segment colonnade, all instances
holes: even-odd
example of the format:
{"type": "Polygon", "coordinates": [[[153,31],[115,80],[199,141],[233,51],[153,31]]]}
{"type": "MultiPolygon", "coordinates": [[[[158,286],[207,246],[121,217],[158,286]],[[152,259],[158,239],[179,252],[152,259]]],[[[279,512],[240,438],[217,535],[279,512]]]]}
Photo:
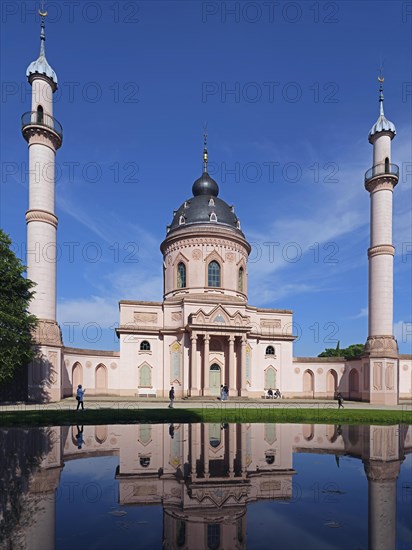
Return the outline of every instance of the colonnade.
{"type": "Polygon", "coordinates": [[[211,359],[210,342],[212,336],[220,339],[225,338],[225,345],[223,351],[224,361],[215,361],[219,366],[221,374],[220,379],[220,384],[228,386],[230,395],[235,396],[239,395],[243,396],[247,396],[246,353],[247,339],[246,334],[231,333],[223,335],[220,333],[200,333],[193,331],[190,335],[190,348],[189,383],[188,390],[190,396],[207,396],[214,395],[210,387],[210,367],[212,363],[211,359]],[[199,342],[201,347],[201,359],[199,362],[197,353],[199,342]]]}

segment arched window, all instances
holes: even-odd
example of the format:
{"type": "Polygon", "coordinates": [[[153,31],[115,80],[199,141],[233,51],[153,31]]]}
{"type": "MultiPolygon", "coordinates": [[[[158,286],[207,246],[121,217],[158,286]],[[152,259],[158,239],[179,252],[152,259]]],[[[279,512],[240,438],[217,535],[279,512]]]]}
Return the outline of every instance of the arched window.
{"type": "Polygon", "coordinates": [[[310,441],[313,439],[314,435],[314,425],[312,424],[304,424],[302,427],[302,434],[304,438],[306,441],[310,441]]]}
{"type": "Polygon", "coordinates": [[[177,288],[185,288],[186,286],[186,267],[184,263],[180,261],[177,267],[177,288]]]}
{"type": "Polygon", "coordinates": [[[351,392],[355,392],[355,393],[359,391],[359,374],[357,370],[356,369],[352,369],[349,374],[349,391],[351,392]]]}
{"type": "Polygon", "coordinates": [[[39,124],[43,124],[44,118],[44,113],[43,108],[40,104],[37,109],[37,123],[39,124]]]}
{"type": "Polygon", "coordinates": [[[139,368],[139,387],[151,387],[151,368],[146,363],[139,368]]]}
{"type": "Polygon", "coordinates": [[[387,156],[385,159],[385,173],[390,173],[390,166],[389,159],[387,156]]]}
{"type": "Polygon", "coordinates": [[[207,545],[209,550],[217,550],[220,546],[220,524],[214,523],[216,524],[208,524],[207,529],[207,545]]]}
{"type": "Polygon", "coordinates": [[[273,346],[267,346],[265,353],[267,355],[275,355],[275,350],[273,346]]]}
{"type": "Polygon", "coordinates": [[[143,351],[150,351],[150,343],[147,341],[142,341],[140,345],[140,350],[143,351]]]}
{"type": "Polygon", "coordinates": [[[267,452],[265,455],[265,459],[267,464],[269,465],[273,465],[275,461],[275,456],[274,452],[267,452]]]}
{"type": "Polygon", "coordinates": [[[208,286],[211,287],[220,287],[221,285],[221,281],[220,266],[218,262],[216,261],[212,261],[209,263],[208,270],[208,286]]]}
{"type": "Polygon", "coordinates": [[[106,441],[108,433],[108,429],[107,425],[98,425],[96,426],[95,427],[95,440],[100,444],[104,443],[106,441]]]}
{"type": "Polygon", "coordinates": [[[240,267],[238,273],[238,291],[243,292],[244,273],[244,271],[243,267],[240,267]]]}
{"type": "Polygon", "coordinates": [[[83,378],[82,365],[78,362],[77,362],[73,365],[72,370],[72,379],[73,395],[75,395],[79,384],[83,384],[83,378]]]}
{"type": "Polygon", "coordinates": [[[105,366],[101,364],[99,364],[96,369],[95,374],[95,385],[96,389],[100,390],[104,390],[107,389],[107,370],[105,366]]]}
{"type": "Polygon", "coordinates": [[[176,545],[179,547],[184,546],[185,544],[186,528],[186,524],[184,520],[178,519],[176,521],[176,545]]]}
{"type": "Polygon", "coordinates": [[[145,468],[149,466],[150,464],[150,457],[140,457],[140,465],[145,468]]]}
{"type": "Polygon", "coordinates": [[[303,390],[306,394],[306,397],[313,397],[314,387],[314,375],[312,371],[310,370],[306,370],[303,374],[303,390]]]}
{"type": "Polygon", "coordinates": [[[221,442],[221,428],[220,424],[209,424],[209,442],[212,447],[215,448],[219,447],[219,446],[221,442]]]}

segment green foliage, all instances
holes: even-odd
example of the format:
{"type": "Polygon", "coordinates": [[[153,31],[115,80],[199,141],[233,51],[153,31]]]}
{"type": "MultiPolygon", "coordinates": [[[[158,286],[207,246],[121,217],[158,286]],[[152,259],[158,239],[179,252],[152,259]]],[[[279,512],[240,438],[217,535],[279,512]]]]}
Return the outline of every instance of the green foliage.
{"type": "Polygon", "coordinates": [[[326,348],[323,352],[318,355],[318,357],[342,357],[348,360],[356,359],[361,357],[364,352],[365,347],[364,344],[352,344],[346,348],[340,349],[339,346],[339,341],[336,349],[332,348],[326,348]]]}
{"type": "Polygon", "coordinates": [[[400,406],[397,410],[381,410],[369,408],[369,404],[357,404],[362,408],[354,409],[350,408],[338,409],[336,405],[330,402],[320,403],[314,403],[311,407],[306,404],[290,403],[284,406],[260,408],[258,404],[249,403],[237,408],[227,408],[217,403],[215,408],[180,409],[182,408],[167,409],[167,402],[162,403],[162,408],[152,409],[141,409],[136,401],[136,409],[130,408],[130,402],[124,409],[119,406],[111,408],[90,408],[80,413],[76,411],[74,402],[72,409],[57,408],[29,409],[10,411],[3,411],[0,420],[0,426],[6,427],[19,426],[43,426],[72,425],[79,421],[79,413],[83,425],[131,423],[194,423],[198,422],[257,423],[289,423],[372,424],[377,425],[412,424],[412,412],[400,406]]]}
{"type": "Polygon", "coordinates": [[[37,323],[36,317],[28,313],[28,307],[34,293],[32,289],[35,284],[23,276],[25,268],[11,249],[11,240],[0,228],[0,387],[10,382],[21,369],[29,364],[36,357],[32,335],[37,323]]]}

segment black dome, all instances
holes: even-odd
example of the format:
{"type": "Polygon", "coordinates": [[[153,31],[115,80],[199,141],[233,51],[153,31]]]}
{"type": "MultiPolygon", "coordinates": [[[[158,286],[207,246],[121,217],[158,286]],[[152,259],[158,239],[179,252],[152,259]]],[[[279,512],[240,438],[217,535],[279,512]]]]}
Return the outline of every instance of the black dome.
{"type": "Polygon", "coordinates": [[[243,233],[240,229],[240,222],[234,211],[234,207],[229,205],[217,196],[219,192],[219,187],[216,181],[207,173],[205,164],[203,174],[193,184],[192,189],[193,197],[185,201],[174,214],[172,222],[167,229],[168,234],[172,231],[199,224],[203,225],[208,224],[212,226],[225,226],[232,229],[235,229],[237,233],[244,237],[243,233]]]}
{"type": "Polygon", "coordinates": [[[212,178],[210,176],[207,172],[204,172],[201,177],[197,179],[194,183],[192,187],[192,192],[194,196],[205,195],[214,196],[212,197],[217,197],[219,193],[219,187],[216,181],[212,178]]]}

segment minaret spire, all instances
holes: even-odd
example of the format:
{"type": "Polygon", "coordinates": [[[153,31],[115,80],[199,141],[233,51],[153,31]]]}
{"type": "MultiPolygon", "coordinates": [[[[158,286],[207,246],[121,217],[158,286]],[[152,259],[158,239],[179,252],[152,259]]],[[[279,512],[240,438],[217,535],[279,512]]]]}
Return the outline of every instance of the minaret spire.
{"type": "Polygon", "coordinates": [[[203,136],[204,140],[203,159],[203,173],[207,173],[208,154],[207,147],[207,123],[205,123],[203,136]]]}
{"type": "Polygon", "coordinates": [[[47,15],[47,11],[45,11],[44,6],[44,1],[42,1],[41,11],[40,9],[38,12],[41,17],[41,21],[40,46],[40,56],[45,57],[45,18],[47,15]]]}
{"type": "Polygon", "coordinates": [[[53,93],[57,88],[57,75],[48,62],[45,55],[45,18],[48,12],[45,10],[44,1],[41,2],[41,9],[37,10],[41,18],[40,48],[40,53],[38,59],[32,62],[27,69],[26,74],[30,84],[31,84],[36,75],[46,76],[52,83],[52,87],[53,93]]]}
{"type": "Polygon", "coordinates": [[[383,86],[384,78],[382,73],[382,69],[380,69],[380,75],[378,76],[378,80],[380,83],[379,96],[380,112],[380,116],[384,116],[384,111],[383,104],[384,100],[383,91],[383,86]]]}

